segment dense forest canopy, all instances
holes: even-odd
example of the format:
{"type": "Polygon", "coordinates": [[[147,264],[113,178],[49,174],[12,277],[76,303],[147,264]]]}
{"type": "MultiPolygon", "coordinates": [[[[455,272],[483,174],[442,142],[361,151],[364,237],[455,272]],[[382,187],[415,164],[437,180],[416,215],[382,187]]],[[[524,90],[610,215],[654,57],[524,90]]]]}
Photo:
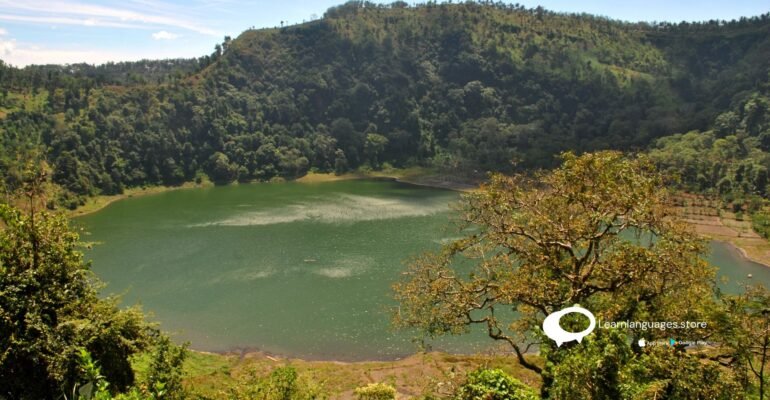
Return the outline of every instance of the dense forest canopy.
{"type": "MultiPolygon", "coordinates": [[[[728,22],[678,23],[628,23],[582,14],[564,14],[500,3],[428,3],[410,7],[404,2],[383,5],[354,1],[328,10],[322,19],[283,28],[248,30],[217,45],[212,54],[191,60],[147,61],[101,65],[35,66],[20,69],[0,64],[0,170],[9,190],[19,181],[18,160],[39,156],[53,167],[53,181],[61,187],[56,203],[74,208],[89,195],[121,193],[126,187],[156,184],[175,185],[206,174],[217,183],[299,177],[310,170],[342,172],[361,167],[428,165],[451,171],[511,171],[515,168],[552,167],[559,152],[605,149],[670,151],[682,139],[661,137],[691,131],[730,141],[742,149],[734,157],[751,157],[756,167],[736,178],[737,168],[724,159],[719,174],[700,164],[691,181],[717,187],[730,173],[730,185],[764,194],[770,159],[764,155],[768,132],[767,106],[770,45],[770,14],[728,22]]],[[[667,158],[659,161],[667,168],[677,164],[667,158]]]]}

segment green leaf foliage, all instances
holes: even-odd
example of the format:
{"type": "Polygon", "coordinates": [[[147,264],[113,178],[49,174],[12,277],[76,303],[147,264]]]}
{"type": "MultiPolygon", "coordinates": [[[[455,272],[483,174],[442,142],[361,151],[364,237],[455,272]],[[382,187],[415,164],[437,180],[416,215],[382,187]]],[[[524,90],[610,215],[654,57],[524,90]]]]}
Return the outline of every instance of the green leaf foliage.
{"type": "Polygon", "coordinates": [[[122,391],[135,382],[129,360],[130,356],[146,348],[156,330],[144,322],[142,313],[136,308],[118,309],[116,299],[99,299],[92,274],[78,249],[78,235],[70,230],[67,220],[63,216],[44,212],[24,212],[4,204],[0,204],[0,395],[20,399],[57,398],[81,379],[82,373],[77,361],[83,357],[84,348],[100,368],[111,390],[122,391]]]}
{"type": "Polygon", "coordinates": [[[466,382],[459,388],[455,397],[456,400],[537,400],[540,398],[533,389],[510,376],[500,369],[479,369],[468,374],[466,382]]]}
{"type": "Polygon", "coordinates": [[[358,399],[359,400],[394,400],[396,395],[396,389],[389,385],[382,383],[372,383],[365,386],[354,389],[358,399]]]}

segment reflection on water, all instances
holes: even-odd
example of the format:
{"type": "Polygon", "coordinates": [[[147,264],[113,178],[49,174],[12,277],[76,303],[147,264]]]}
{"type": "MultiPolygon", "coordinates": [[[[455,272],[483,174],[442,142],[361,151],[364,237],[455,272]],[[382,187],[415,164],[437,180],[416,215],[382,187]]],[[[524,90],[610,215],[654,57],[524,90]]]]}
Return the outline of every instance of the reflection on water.
{"type": "Polygon", "coordinates": [[[418,204],[411,199],[393,198],[385,198],[335,193],[303,202],[297,202],[264,210],[240,213],[222,220],[192,225],[190,227],[202,227],[215,225],[224,226],[242,226],[265,225],[309,221],[324,223],[352,223],[356,222],[409,217],[426,216],[446,212],[447,204],[441,196],[437,198],[423,198],[418,204]]]}

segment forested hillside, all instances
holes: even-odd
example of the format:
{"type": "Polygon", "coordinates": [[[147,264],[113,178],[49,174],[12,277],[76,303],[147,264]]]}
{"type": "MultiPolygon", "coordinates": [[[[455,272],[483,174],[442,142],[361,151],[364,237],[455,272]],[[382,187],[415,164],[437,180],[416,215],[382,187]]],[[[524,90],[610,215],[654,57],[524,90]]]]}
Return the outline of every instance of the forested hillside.
{"type": "Polygon", "coordinates": [[[720,114],[714,121],[711,129],[703,132],[695,130],[684,134],[676,134],[658,139],[649,152],[658,165],[677,175],[686,189],[695,192],[704,192],[722,196],[729,200],[748,195],[755,195],[766,197],[770,192],[768,169],[770,165],[770,99],[767,94],[770,86],[766,83],[760,86],[761,91],[753,92],[746,98],[740,100],[735,108],[720,114]]]}
{"type": "MultiPolygon", "coordinates": [[[[427,4],[411,7],[399,2],[386,6],[354,1],[328,10],[322,19],[277,29],[249,30],[216,46],[214,53],[196,60],[70,68],[0,66],[0,168],[9,190],[18,184],[21,159],[46,159],[61,190],[56,203],[74,208],[88,195],[121,193],[126,187],[154,184],[175,185],[206,174],[217,183],[299,177],[312,169],[341,172],[360,167],[431,165],[450,171],[482,171],[553,166],[557,152],[570,149],[580,152],[599,149],[644,150],[657,145],[656,155],[684,156],[672,147],[683,140],[709,142],[693,151],[723,142],[707,138],[737,141],[744,158],[755,148],[764,155],[768,132],[767,103],[770,50],[770,14],[738,21],[670,24],[625,23],[588,15],[569,15],[500,4],[427,4]],[[691,131],[707,132],[661,140],[664,136],[691,131]]],[[[729,157],[718,174],[710,164],[698,166],[688,181],[717,187],[745,185],[764,195],[770,157],[751,156],[759,167],[740,174],[729,157]]],[[[667,158],[659,161],[667,168],[682,164],[667,158]]],[[[717,157],[695,157],[701,163],[717,157]]]]}

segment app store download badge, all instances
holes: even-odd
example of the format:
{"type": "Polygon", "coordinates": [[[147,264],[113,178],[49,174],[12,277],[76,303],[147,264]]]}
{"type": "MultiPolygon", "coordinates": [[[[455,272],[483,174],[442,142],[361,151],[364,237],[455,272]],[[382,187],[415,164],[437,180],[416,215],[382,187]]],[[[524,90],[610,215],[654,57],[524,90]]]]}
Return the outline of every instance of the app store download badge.
{"type": "Polygon", "coordinates": [[[588,310],[577,305],[549,314],[544,320],[542,328],[547,337],[555,341],[558,347],[567,342],[573,341],[581,342],[583,337],[589,334],[594,330],[596,323],[594,315],[588,310]],[[571,313],[578,313],[586,316],[589,320],[589,324],[588,328],[580,332],[569,332],[561,328],[559,322],[562,317],[571,313]]]}

